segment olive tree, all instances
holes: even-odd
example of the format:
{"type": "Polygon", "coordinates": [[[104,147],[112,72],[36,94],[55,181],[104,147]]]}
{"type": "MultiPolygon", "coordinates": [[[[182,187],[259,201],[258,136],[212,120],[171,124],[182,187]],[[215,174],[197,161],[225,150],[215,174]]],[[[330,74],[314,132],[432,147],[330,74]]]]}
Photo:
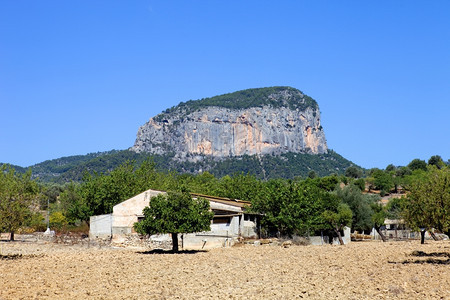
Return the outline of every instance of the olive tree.
{"type": "Polygon", "coordinates": [[[348,185],[342,188],[337,187],[336,192],[337,197],[344,203],[349,206],[352,212],[352,229],[357,230],[361,232],[366,231],[371,229],[373,225],[372,220],[373,211],[371,207],[373,203],[375,203],[379,200],[379,196],[375,195],[363,194],[359,188],[353,184],[348,185]]]}
{"type": "Polygon", "coordinates": [[[10,239],[14,241],[14,233],[20,228],[28,224],[27,222],[31,221],[34,213],[30,208],[33,202],[37,198],[38,188],[36,182],[31,179],[31,170],[22,175],[16,174],[14,168],[3,166],[0,169],[0,232],[10,232],[10,239]]]}
{"type": "Polygon", "coordinates": [[[450,169],[448,167],[441,169],[431,166],[428,172],[421,173],[420,176],[413,177],[408,187],[409,192],[407,198],[403,203],[403,209],[402,214],[407,224],[413,229],[425,228],[427,230],[434,228],[440,231],[449,233],[450,229],[450,169]]]}
{"type": "Polygon", "coordinates": [[[428,165],[433,165],[440,169],[445,166],[445,164],[442,159],[441,156],[437,155],[432,155],[428,161],[428,165]]]}
{"type": "Polygon", "coordinates": [[[408,164],[408,168],[413,171],[422,169],[420,170],[426,171],[427,169],[427,163],[423,160],[418,159],[414,159],[408,164]]]}
{"type": "Polygon", "coordinates": [[[323,219],[328,223],[330,227],[334,230],[338,237],[340,244],[344,246],[344,242],[340,233],[343,228],[351,225],[352,221],[352,212],[349,206],[344,203],[340,203],[337,208],[337,211],[326,210],[322,214],[323,219]]]}
{"type": "Polygon", "coordinates": [[[384,242],[388,241],[386,237],[381,230],[381,227],[384,225],[387,214],[386,209],[381,203],[376,203],[376,202],[371,205],[373,212],[371,219],[372,218],[373,225],[375,229],[380,236],[383,242],[384,242]]]}
{"type": "Polygon", "coordinates": [[[169,192],[166,194],[160,194],[150,199],[149,205],[143,209],[144,219],[140,222],[134,223],[134,228],[138,233],[147,234],[170,233],[172,237],[173,251],[178,253],[178,233],[189,233],[205,231],[209,231],[213,214],[210,210],[209,201],[203,198],[193,199],[189,193],[185,191],[179,192],[169,192]]]}

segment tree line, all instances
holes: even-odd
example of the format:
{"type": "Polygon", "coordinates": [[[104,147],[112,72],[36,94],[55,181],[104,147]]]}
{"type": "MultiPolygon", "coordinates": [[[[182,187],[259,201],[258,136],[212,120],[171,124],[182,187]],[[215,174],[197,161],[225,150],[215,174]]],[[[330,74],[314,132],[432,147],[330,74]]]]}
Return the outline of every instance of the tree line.
{"type": "Polygon", "coordinates": [[[303,111],[310,107],[314,110],[318,110],[318,104],[314,99],[304,94],[300,91],[291,87],[276,86],[272,87],[248,89],[198,100],[190,100],[186,102],[182,102],[176,106],[172,107],[157,115],[154,119],[159,122],[171,117],[171,115],[177,114],[177,119],[182,119],[191,113],[198,110],[209,107],[222,107],[230,109],[245,109],[255,107],[271,106],[275,108],[284,107],[288,107],[292,110],[298,109],[303,111]],[[289,92],[289,96],[286,97],[279,94],[283,92],[289,92]]]}
{"type": "MultiPolygon", "coordinates": [[[[108,173],[127,161],[133,161],[139,165],[147,159],[154,161],[158,170],[174,170],[180,173],[198,173],[202,170],[207,171],[220,178],[226,175],[243,172],[252,174],[261,179],[281,178],[292,179],[298,176],[307,176],[310,170],[314,170],[317,176],[324,176],[334,173],[341,175],[350,166],[355,165],[335,152],[329,149],[326,153],[317,155],[305,153],[296,153],[290,152],[277,155],[268,154],[264,155],[245,155],[237,157],[229,157],[218,160],[209,156],[201,156],[201,160],[180,160],[175,157],[175,153],[167,153],[162,155],[145,153],[138,153],[128,150],[114,150],[105,152],[65,157],[47,161],[31,166],[33,178],[39,178],[40,182],[47,183],[52,182],[60,184],[68,183],[72,181],[81,182],[86,171],[92,174],[96,173],[108,173]]],[[[25,173],[28,169],[13,165],[17,173],[25,173]]],[[[358,170],[365,171],[355,166],[358,170]]]]}
{"type": "Polygon", "coordinates": [[[139,164],[130,160],[109,172],[91,174],[86,171],[80,183],[73,182],[64,185],[52,184],[43,184],[32,178],[30,170],[24,174],[17,174],[12,167],[2,166],[0,174],[0,231],[13,233],[19,230],[40,230],[46,227],[45,217],[48,210],[50,227],[58,229],[88,224],[90,216],[111,213],[113,206],[137,194],[149,189],[180,192],[182,191],[251,201],[251,211],[261,214],[261,233],[266,236],[275,236],[312,235],[320,233],[341,237],[343,226],[350,226],[359,232],[368,231],[375,227],[379,232],[386,218],[404,219],[408,226],[415,230],[423,228],[449,233],[450,227],[450,167],[438,156],[432,156],[429,161],[414,160],[406,166],[400,167],[390,165],[383,169],[372,169],[365,174],[355,166],[347,168],[344,175],[334,175],[318,177],[311,171],[308,176],[291,179],[276,179],[262,180],[250,174],[239,173],[218,177],[206,172],[198,174],[193,174],[159,171],[152,160],[146,160],[139,164]],[[402,192],[402,198],[394,198],[386,205],[380,204],[380,197],[390,193],[402,192]]]}

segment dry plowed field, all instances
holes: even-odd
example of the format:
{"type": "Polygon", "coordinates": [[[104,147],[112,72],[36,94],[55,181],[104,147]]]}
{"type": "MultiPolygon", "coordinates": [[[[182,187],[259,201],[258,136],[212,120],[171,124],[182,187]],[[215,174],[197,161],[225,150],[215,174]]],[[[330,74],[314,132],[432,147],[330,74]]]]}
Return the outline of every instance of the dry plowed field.
{"type": "Polygon", "coordinates": [[[11,243],[1,242],[0,277],[0,299],[293,299],[450,299],[450,241],[427,241],[425,245],[414,242],[354,242],[345,246],[292,246],[288,248],[266,245],[257,246],[249,245],[211,250],[206,252],[190,252],[178,254],[147,252],[136,249],[120,249],[18,242],[11,243]]]}

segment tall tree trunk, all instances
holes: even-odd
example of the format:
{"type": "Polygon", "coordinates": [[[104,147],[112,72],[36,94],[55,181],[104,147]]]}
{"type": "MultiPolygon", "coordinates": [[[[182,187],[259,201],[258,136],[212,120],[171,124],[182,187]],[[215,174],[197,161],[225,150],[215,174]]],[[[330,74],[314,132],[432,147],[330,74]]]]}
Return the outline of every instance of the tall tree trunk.
{"type": "Polygon", "coordinates": [[[433,231],[429,231],[430,234],[434,240],[435,241],[439,241],[440,239],[438,236],[437,237],[433,231]]]}
{"type": "Polygon", "coordinates": [[[338,236],[339,241],[340,245],[344,245],[344,242],[340,233],[340,230],[337,228],[335,228],[335,231],[338,236]]]}
{"type": "Polygon", "coordinates": [[[11,231],[10,234],[10,241],[14,241],[15,239],[14,235],[14,231],[11,231]]]}
{"type": "Polygon", "coordinates": [[[173,233],[171,234],[172,236],[173,252],[177,252],[179,251],[178,240],[178,235],[177,233],[173,233]]]}
{"type": "Polygon", "coordinates": [[[424,244],[426,230],[421,231],[423,230],[421,230],[420,234],[421,232],[421,244],[424,244]]]}
{"type": "Polygon", "coordinates": [[[381,232],[383,231],[381,231],[379,226],[375,226],[375,229],[380,236],[383,242],[386,242],[387,240],[386,236],[381,232]]]}

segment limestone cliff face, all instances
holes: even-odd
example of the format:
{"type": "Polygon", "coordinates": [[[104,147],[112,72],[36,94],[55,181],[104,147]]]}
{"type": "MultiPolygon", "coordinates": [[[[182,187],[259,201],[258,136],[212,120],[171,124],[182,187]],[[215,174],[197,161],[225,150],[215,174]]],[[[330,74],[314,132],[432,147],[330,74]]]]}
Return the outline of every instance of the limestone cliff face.
{"type": "MultiPolygon", "coordinates": [[[[282,103],[276,107],[263,101],[258,107],[234,108],[215,106],[205,106],[193,111],[179,106],[167,113],[156,116],[139,128],[134,146],[130,149],[139,152],[148,152],[158,154],[173,152],[179,157],[183,157],[200,154],[221,157],[261,154],[292,152],[305,152],[315,154],[327,152],[327,145],[323,129],[320,123],[320,113],[317,105],[308,106],[304,109],[288,107],[282,103]]],[[[290,97],[289,93],[294,92],[302,94],[297,89],[289,92],[269,94],[276,102],[290,97]]]]}

